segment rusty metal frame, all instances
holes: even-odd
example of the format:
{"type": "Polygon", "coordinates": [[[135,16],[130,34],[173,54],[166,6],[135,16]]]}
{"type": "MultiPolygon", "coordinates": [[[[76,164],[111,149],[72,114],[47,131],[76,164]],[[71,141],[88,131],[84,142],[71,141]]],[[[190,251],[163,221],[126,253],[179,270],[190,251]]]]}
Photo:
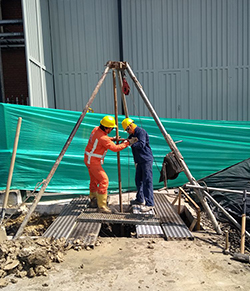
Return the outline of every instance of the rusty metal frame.
{"type": "MultiPolygon", "coordinates": [[[[176,155],[189,181],[192,185],[199,186],[198,182],[195,179],[191,174],[180,152],[176,146],[170,135],[167,133],[154,109],[148,99],[141,85],[134,74],[132,70],[127,62],[121,62],[107,61],[106,67],[91,96],[83,111],[71,133],[66,142],[62,150],[54,164],[51,170],[43,184],[42,188],[36,196],[27,214],[17,232],[14,238],[18,238],[22,233],[31,215],[34,211],[37,205],[45,191],[56,170],[80,125],[94,99],[102,84],[107,74],[110,69],[121,71],[127,70],[145,104],[163,135],[170,148],[176,155]]],[[[195,189],[196,193],[202,204],[204,208],[208,214],[218,234],[221,234],[221,230],[217,222],[202,193],[206,194],[206,190],[202,190],[195,189]]],[[[114,88],[116,89],[115,81],[114,83],[114,88]]]]}

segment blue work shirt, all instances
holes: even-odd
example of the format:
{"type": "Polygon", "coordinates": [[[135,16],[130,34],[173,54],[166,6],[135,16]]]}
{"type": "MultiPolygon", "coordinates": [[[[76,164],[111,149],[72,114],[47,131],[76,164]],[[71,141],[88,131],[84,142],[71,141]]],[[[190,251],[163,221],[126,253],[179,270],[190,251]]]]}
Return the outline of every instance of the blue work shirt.
{"type": "Polygon", "coordinates": [[[134,158],[135,163],[143,163],[151,161],[153,161],[153,158],[152,151],[149,144],[149,137],[147,133],[144,129],[137,126],[135,129],[133,134],[129,135],[129,139],[132,137],[136,137],[138,138],[138,142],[137,142],[132,145],[131,144],[132,151],[134,158]]]}

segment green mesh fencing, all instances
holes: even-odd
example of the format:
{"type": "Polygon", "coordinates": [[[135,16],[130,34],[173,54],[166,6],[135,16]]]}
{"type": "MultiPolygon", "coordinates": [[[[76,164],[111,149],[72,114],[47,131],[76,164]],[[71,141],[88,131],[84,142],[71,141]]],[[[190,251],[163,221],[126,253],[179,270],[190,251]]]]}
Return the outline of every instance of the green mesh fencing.
{"type": "MultiPolygon", "coordinates": [[[[82,112],[40,108],[18,105],[0,103],[0,132],[1,136],[0,151],[0,189],[4,191],[6,187],[14,141],[18,117],[23,117],[12,182],[11,189],[34,190],[36,184],[42,182],[48,175],[79,117],[82,112]]],[[[183,141],[176,144],[192,174],[197,180],[230,166],[249,157],[250,143],[250,122],[193,120],[179,119],[161,119],[161,122],[174,141],[183,141]]],[[[92,129],[98,125],[105,114],[87,113],[81,125],[71,143],[54,175],[46,189],[46,192],[51,192],[77,194],[88,194],[89,178],[88,172],[83,160],[85,147],[92,129]]],[[[159,183],[160,172],[164,156],[170,151],[169,147],[153,119],[154,118],[130,116],[138,126],[143,127],[149,134],[151,147],[154,155],[153,175],[154,189],[165,187],[163,182],[159,183]]],[[[131,149],[127,148],[120,152],[122,191],[128,191],[135,190],[135,167],[131,149]]],[[[108,150],[103,166],[109,177],[109,193],[118,193],[118,185],[117,154],[108,150]]],[[[168,181],[168,187],[180,186],[189,181],[182,172],[177,179],[168,181]]],[[[125,116],[119,116],[119,136],[127,138],[127,133],[122,130],[121,123],[125,116]]],[[[114,130],[110,135],[115,136],[114,130]]]]}

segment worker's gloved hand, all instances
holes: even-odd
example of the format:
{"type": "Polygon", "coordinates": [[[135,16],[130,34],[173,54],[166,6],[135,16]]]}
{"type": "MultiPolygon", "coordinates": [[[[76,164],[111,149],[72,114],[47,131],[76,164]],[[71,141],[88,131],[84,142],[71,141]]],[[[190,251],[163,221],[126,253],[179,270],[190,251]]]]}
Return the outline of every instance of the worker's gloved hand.
{"type": "Polygon", "coordinates": [[[132,145],[138,141],[138,138],[137,137],[133,137],[129,139],[128,140],[130,144],[131,145],[132,145]]]}
{"type": "Polygon", "coordinates": [[[126,146],[126,147],[130,146],[130,144],[128,140],[129,139],[125,139],[125,140],[121,142],[121,144],[125,144],[126,146]]]}

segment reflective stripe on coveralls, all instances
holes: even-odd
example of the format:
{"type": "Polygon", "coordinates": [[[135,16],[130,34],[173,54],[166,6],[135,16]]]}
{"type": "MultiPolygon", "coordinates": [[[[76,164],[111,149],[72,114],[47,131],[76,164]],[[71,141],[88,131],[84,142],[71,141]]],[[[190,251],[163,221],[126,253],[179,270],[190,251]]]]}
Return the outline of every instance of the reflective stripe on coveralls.
{"type": "Polygon", "coordinates": [[[98,139],[96,139],[93,145],[93,147],[91,151],[91,152],[84,151],[86,152],[84,153],[88,156],[87,163],[90,164],[90,161],[92,156],[95,157],[100,158],[101,160],[101,164],[103,164],[104,158],[107,152],[106,150],[103,155],[98,154],[94,154],[94,152],[96,148],[98,143],[98,139]]]}

